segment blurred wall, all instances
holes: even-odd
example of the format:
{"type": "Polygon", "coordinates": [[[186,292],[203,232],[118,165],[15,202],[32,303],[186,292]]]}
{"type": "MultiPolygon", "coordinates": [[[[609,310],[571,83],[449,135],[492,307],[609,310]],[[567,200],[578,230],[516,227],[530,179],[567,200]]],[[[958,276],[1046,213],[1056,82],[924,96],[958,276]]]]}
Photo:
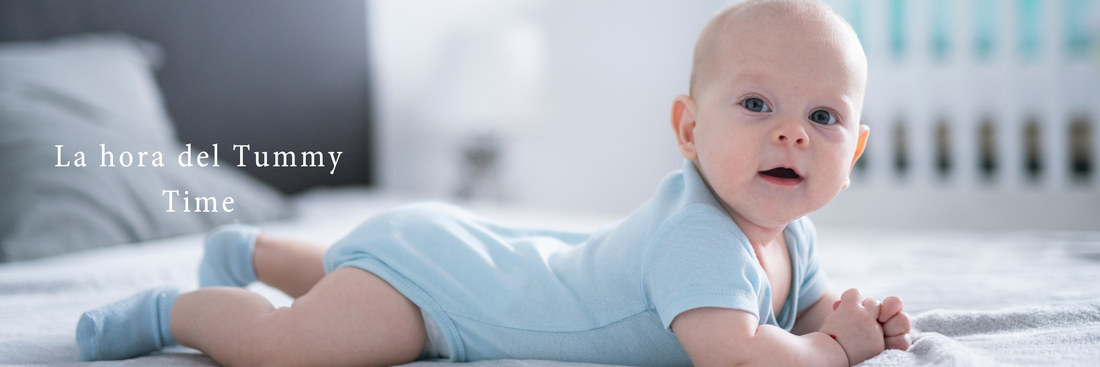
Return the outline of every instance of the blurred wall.
{"type": "MultiPolygon", "coordinates": [[[[687,91],[693,43],[707,19],[731,1],[419,1],[368,1],[381,185],[391,190],[444,198],[452,197],[463,172],[462,149],[478,131],[494,130],[501,136],[500,187],[504,201],[539,208],[625,215],[650,197],[662,177],[682,164],[668,121],[673,97],[687,91]],[[492,33],[508,33],[517,24],[535,34],[539,50],[539,110],[526,117],[483,124],[464,122],[466,112],[446,105],[472,91],[453,87],[454,75],[473,70],[463,84],[490,83],[495,74],[466,67],[461,49],[494,48],[492,33]]],[[[1098,142],[1098,60],[1093,33],[1088,33],[1085,56],[1066,56],[1062,40],[1066,4],[1094,10],[1094,1],[975,1],[826,0],[856,27],[869,57],[869,85],[864,117],[873,132],[866,159],[853,175],[853,187],[811,218],[825,224],[931,228],[975,228],[1100,229],[1100,188],[1096,181],[1097,147],[1090,151],[1094,172],[1081,178],[1068,164],[1069,120],[1085,115],[1092,125],[1089,141],[1098,142]],[[1042,169],[1037,176],[1026,169],[1021,131],[1034,115],[1041,121],[1042,169]],[[991,145],[997,149],[993,174],[983,171],[981,123],[990,116],[997,127],[991,145]],[[1019,58],[1017,22],[1036,30],[1038,47],[1019,58]],[[974,56],[973,35],[992,29],[994,46],[983,56],[974,56]],[[936,143],[948,142],[949,168],[944,172],[936,143]],[[906,168],[899,171],[895,152],[900,144],[905,150],[906,168]],[[1038,18],[1019,16],[1020,7],[1039,12],[1038,18]],[[905,125],[902,140],[896,139],[898,124],[905,125]]],[[[486,56],[489,70],[508,68],[486,56]]]]}
{"type": "Polygon", "coordinates": [[[387,188],[443,197],[451,195],[458,179],[461,158],[457,155],[466,136],[448,128],[431,114],[435,84],[446,77],[438,74],[450,60],[443,56],[451,35],[490,24],[506,24],[517,21],[538,24],[544,44],[544,85],[545,111],[540,120],[506,132],[502,148],[501,179],[506,200],[515,203],[553,209],[592,211],[613,214],[627,214],[649,198],[664,175],[680,167],[681,161],[669,123],[672,98],[687,91],[693,43],[706,20],[724,3],[719,1],[647,2],[623,1],[420,1],[374,1],[369,3],[380,153],[380,181],[387,188]]]}

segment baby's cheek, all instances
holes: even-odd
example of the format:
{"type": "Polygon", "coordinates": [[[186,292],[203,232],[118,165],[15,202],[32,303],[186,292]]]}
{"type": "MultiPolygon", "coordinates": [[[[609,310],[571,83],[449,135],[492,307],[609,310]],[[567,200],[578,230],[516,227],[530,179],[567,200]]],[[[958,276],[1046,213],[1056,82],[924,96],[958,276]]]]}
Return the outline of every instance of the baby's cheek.
{"type": "Polygon", "coordinates": [[[730,183],[738,174],[738,172],[743,171],[746,163],[750,158],[738,153],[727,147],[717,147],[712,150],[707,152],[706,156],[701,157],[704,170],[712,185],[720,185],[730,183]]]}
{"type": "Polygon", "coordinates": [[[740,195],[744,194],[747,184],[738,172],[741,167],[734,165],[724,165],[715,169],[713,174],[708,177],[708,182],[719,198],[728,204],[736,206],[737,203],[741,202],[740,195]]]}
{"type": "Polygon", "coordinates": [[[843,183],[849,174],[852,161],[852,157],[836,151],[831,151],[818,154],[819,159],[815,166],[821,167],[820,175],[827,177],[834,183],[843,183]]]}
{"type": "Polygon", "coordinates": [[[844,184],[848,181],[848,167],[836,164],[835,160],[827,162],[819,162],[819,165],[822,169],[818,171],[813,179],[812,196],[812,210],[816,211],[831,201],[844,189],[844,184]]]}

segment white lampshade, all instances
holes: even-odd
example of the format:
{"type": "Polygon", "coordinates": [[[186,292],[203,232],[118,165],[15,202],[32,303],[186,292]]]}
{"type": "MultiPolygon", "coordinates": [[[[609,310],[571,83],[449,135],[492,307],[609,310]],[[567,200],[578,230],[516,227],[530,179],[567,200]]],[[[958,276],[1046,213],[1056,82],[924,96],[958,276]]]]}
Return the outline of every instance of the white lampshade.
{"type": "Polygon", "coordinates": [[[446,131],[460,134],[479,131],[495,131],[511,134],[519,133],[542,120],[544,115],[544,73],[545,43],[542,29],[530,21],[518,21],[502,24],[489,24],[455,33],[444,46],[436,85],[426,103],[427,116],[431,123],[446,131]]]}

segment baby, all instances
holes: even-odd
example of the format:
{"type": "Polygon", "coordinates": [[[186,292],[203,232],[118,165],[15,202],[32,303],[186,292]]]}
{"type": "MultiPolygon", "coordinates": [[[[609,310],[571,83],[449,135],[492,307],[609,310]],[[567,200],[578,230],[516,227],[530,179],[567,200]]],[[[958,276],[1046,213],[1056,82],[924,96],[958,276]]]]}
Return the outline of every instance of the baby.
{"type": "Polygon", "coordinates": [[[375,366],[403,364],[419,359],[470,361],[490,359],[536,359],[628,365],[728,365],[851,366],[891,348],[907,349],[911,324],[899,298],[865,299],[855,288],[838,295],[829,289],[817,255],[814,225],[803,216],[822,207],[847,186],[850,170],[865,144],[869,128],[859,124],[866,80],[866,60],[856,36],[845,21],[817,0],[798,1],[746,1],[721,12],[706,25],[696,45],[689,94],[674,98],[671,123],[685,163],[663,180],[653,198],[627,217],[590,234],[504,227],[454,207],[436,203],[410,205],[376,216],[330,248],[266,236],[250,226],[225,226],[207,235],[198,291],[154,289],[84,314],[77,326],[77,340],[82,360],[130,358],[177,343],[203,351],[222,365],[375,366]],[[258,280],[296,298],[292,307],[275,309],[266,299],[241,287],[258,280]]]}

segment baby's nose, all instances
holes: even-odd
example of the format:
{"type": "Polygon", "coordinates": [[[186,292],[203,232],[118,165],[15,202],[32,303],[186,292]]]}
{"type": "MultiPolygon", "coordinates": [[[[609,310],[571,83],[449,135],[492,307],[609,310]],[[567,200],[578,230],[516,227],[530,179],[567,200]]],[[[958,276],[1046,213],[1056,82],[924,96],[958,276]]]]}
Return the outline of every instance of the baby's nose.
{"type": "Polygon", "coordinates": [[[771,133],[774,142],[781,145],[786,144],[790,144],[795,147],[805,147],[809,142],[809,137],[806,131],[803,123],[803,119],[792,115],[788,116],[776,116],[779,117],[776,125],[771,133]]]}
{"type": "Polygon", "coordinates": [[[789,137],[786,135],[781,135],[783,134],[779,135],[778,139],[781,143],[784,142],[788,142],[788,141],[793,139],[793,143],[796,145],[800,145],[804,144],[806,139],[802,137],[795,136],[789,137]]]}
{"type": "Polygon", "coordinates": [[[790,144],[797,147],[802,147],[808,145],[808,136],[803,127],[796,123],[784,122],[773,131],[773,140],[779,144],[790,144]]]}

